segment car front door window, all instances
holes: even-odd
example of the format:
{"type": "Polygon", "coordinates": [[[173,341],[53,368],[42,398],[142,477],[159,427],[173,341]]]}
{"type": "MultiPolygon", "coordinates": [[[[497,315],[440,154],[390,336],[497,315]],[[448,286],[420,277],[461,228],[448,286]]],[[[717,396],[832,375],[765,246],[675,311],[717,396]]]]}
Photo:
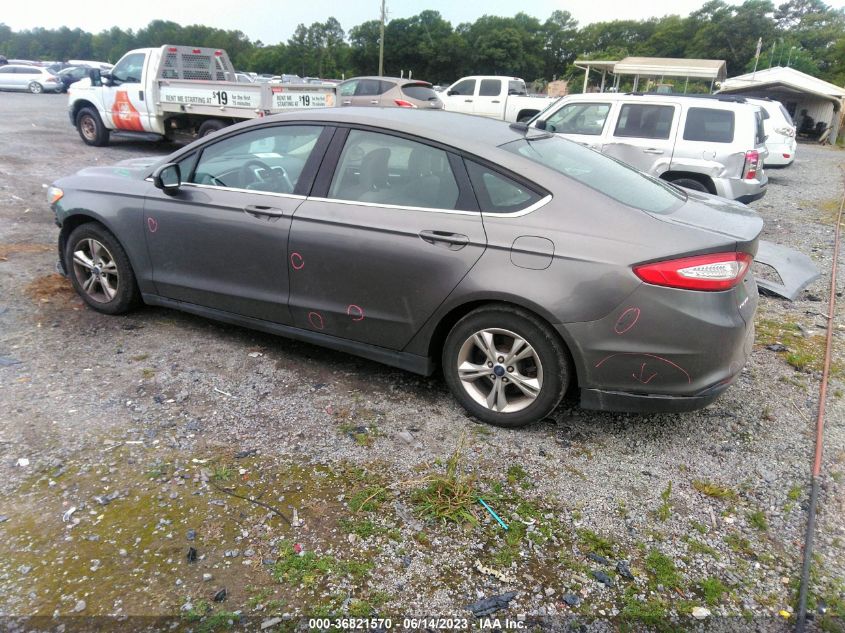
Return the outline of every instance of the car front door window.
{"type": "Polygon", "coordinates": [[[203,152],[193,173],[188,178],[187,182],[196,184],[281,194],[295,194],[300,175],[322,131],[320,126],[291,125],[259,129],[222,140],[207,147],[203,152]]]}
{"type": "Polygon", "coordinates": [[[546,129],[550,132],[564,134],[574,134],[593,135],[597,136],[601,134],[610,109],[610,104],[584,103],[573,103],[563,107],[546,120],[546,129]]]}
{"type": "Polygon", "coordinates": [[[145,58],[145,54],[141,53],[137,53],[128,55],[121,59],[111,72],[112,78],[119,83],[139,83],[143,68],[145,58]]]}

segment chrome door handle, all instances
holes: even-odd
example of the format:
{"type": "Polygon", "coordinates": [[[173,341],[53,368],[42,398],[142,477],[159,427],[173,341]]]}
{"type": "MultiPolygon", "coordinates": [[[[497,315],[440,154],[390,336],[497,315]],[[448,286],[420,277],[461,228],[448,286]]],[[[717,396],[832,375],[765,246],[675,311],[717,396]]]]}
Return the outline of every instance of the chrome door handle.
{"type": "Polygon", "coordinates": [[[284,211],[278,208],[258,205],[247,205],[243,210],[248,214],[258,217],[280,217],[284,215],[284,211]]]}
{"type": "Polygon", "coordinates": [[[442,231],[432,230],[423,230],[418,235],[426,242],[433,245],[447,246],[451,250],[458,250],[469,244],[469,239],[466,235],[442,231]]]}
{"type": "Polygon", "coordinates": [[[500,100],[492,100],[491,104],[492,103],[493,103],[497,104],[500,103],[500,100]]]}
{"type": "Polygon", "coordinates": [[[644,151],[642,152],[649,154],[655,154],[659,155],[664,153],[664,151],[660,149],[656,148],[647,148],[642,150],[644,151]]]}
{"type": "Polygon", "coordinates": [[[378,104],[379,102],[379,100],[371,100],[370,103],[373,104],[378,104]]]}
{"type": "Polygon", "coordinates": [[[342,100],[342,105],[351,105],[351,100],[344,100],[343,102],[342,100]]]}
{"type": "Polygon", "coordinates": [[[465,102],[473,102],[473,100],[471,99],[466,99],[465,102]]]}

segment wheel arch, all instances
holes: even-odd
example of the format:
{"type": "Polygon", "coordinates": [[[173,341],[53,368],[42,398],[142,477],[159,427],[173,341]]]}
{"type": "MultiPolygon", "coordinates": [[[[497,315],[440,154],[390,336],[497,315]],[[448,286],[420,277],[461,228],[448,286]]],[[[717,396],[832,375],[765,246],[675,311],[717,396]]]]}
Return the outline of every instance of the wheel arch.
{"type": "Polygon", "coordinates": [[[710,194],[717,195],[715,184],[709,176],[700,173],[675,170],[671,170],[660,174],[660,178],[670,182],[683,178],[697,181],[706,187],[710,194]]]}
{"type": "Polygon", "coordinates": [[[447,336],[457,322],[471,312],[481,307],[504,307],[528,313],[543,322],[557,337],[568,353],[572,375],[570,382],[570,391],[579,385],[580,365],[579,360],[576,356],[577,346],[571,345],[572,341],[553,325],[553,317],[546,311],[530,302],[510,297],[505,298],[495,297],[477,297],[450,307],[433,325],[427,341],[427,356],[435,361],[439,368],[441,355],[447,336]]]}
{"type": "Polygon", "coordinates": [[[86,99],[79,99],[73,103],[72,109],[71,109],[73,124],[76,125],[76,120],[81,109],[89,107],[96,111],[103,121],[103,113],[94,102],[86,99]]]}
{"type": "Polygon", "coordinates": [[[133,272],[137,278],[137,267],[132,254],[131,249],[127,249],[118,236],[114,228],[106,221],[101,217],[87,210],[80,209],[65,217],[61,225],[58,243],[59,253],[60,258],[63,268],[67,272],[69,263],[65,261],[65,252],[68,238],[75,229],[84,224],[91,223],[98,224],[108,231],[121,247],[126,254],[133,272]]]}

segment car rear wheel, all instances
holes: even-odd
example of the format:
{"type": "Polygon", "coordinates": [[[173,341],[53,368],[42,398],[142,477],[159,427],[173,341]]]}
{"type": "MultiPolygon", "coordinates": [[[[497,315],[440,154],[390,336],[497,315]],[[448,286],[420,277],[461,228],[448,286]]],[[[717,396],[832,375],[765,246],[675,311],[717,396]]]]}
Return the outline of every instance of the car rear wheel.
{"type": "Polygon", "coordinates": [[[549,415],[561,401],[569,384],[571,372],[568,352],[556,333],[540,319],[525,311],[505,306],[489,306],[477,309],[459,320],[448,336],[442,353],[442,365],[445,378],[453,394],[466,410],[481,420],[497,426],[515,428],[540,420],[549,415]]]}
{"type": "Polygon", "coordinates": [[[87,223],[76,228],[70,235],[67,241],[65,251],[65,263],[72,283],[76,291],[89,306],[98,311],[109,314],[120,314],[129,311],[138,303],[139,293],[134,275],[126,253],[112,234],[99,224],[87,223]]]}
{"type": "Polygon", "coordinates": [[[76,119],[76,126],[81,138],[86,144],[94,146],[103,146],[107,144],[109,140],[109,130],[106,129],[97,111],[91,108],[86,107],[81,109],[78,113],[76,119]]]}
{"type": "Polygon", "coordinates": [[[675,185],[689,189],[706,193],[709,193],[709,191],[705,184],[697,180],[690,178],[679,178],[671,181],[675,185]]]}
{"type": "Polygon", "coordinates": [[[29,91],[33,94],[40,94],[43,90],[43,86],[39,83],[33,80],[28,86],[29,91]]]}

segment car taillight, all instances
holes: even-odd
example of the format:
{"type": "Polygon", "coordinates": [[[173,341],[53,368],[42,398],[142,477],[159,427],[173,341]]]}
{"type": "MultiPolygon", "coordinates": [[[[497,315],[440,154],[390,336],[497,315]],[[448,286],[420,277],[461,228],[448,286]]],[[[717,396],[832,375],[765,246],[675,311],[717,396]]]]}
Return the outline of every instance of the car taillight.
{"type": "Polygon", "coordinates": [[[748,150],[745,155],[745,162],[743,168],[743,179],[753,179],[757,176],[757,172],[759,167],[759,152],[756,150],[748,150]]]}
{"type": "Polygon", "coordinates": [[[730,289],[740,282],[753,261],[753,257],[749,253],[730,252],[703,255],[670,260],[637,266],[633,268],[634,273],[645,282],[655,285],[692,290],[709,291],[718,291],[730,289]]]}
{"type": "Polygon", "coordinates": [[[414,108],[418,107],[414,104],[408,101],[401,99],[394,99],[396,106],[400,107],[409,108],[414,108]]]}

